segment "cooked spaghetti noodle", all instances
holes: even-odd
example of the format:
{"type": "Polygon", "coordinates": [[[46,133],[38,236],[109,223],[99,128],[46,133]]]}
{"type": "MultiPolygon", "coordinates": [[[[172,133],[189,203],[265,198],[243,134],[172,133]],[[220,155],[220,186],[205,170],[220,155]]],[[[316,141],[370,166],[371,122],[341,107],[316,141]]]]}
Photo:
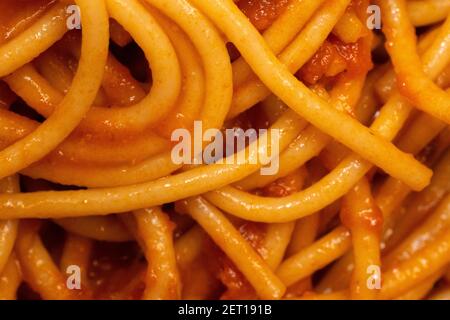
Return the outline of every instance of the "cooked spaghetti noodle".
{"type": "Polygon", "coordinates": [[[450,0],[55,0],[0,0],[0,299],[426,299],[448,299],[450,290],[450,44],[450,0]],[[199,162],[195,151],[206,152],[210,146],[196,135],[198,122],[217,141],[217,134],[255,129],[257,137],[207,163],[199,162]],[[188,133],[195,149],[188,156],[192,163],[174,162],[174,134],[178,129],[188,133]],[[268,164],[261,159],[264,154],[278,161],[278,170],[269,176],[262,173],[268,164]],[[278,133],[278,141],[269,138],[278,133]]]}

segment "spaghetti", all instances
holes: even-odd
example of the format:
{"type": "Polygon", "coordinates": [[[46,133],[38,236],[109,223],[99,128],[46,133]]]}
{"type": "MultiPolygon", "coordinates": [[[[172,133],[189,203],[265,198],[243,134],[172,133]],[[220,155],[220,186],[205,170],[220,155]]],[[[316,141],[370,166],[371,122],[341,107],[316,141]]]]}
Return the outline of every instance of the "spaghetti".
{"type": "Polygon", "coordinates": [[[444,0],[234,0],[0,0],[0,299],[441,299],[449,297],[450,285],[450,183],[450,68],[450,1],[444,0]],[[192,163],[179,164],[173,160],[174,133],[181,128],[187,132],[195,149],[187,151],[192,163]],[[195,150],[207,151],[207,140],[228,151],[211,163],[196,162],[195,150]],[[238,131],[249,139],[240,147],[217,143],[218,135],[238,131]],[[264,175],[262,153],[278,160],[279,170],[273,175],[264,175]],[[200,122],[209,139],[197,141],[195,122],[200,122]],[[270,139],[277,132],[279,140],[270,139]]]}

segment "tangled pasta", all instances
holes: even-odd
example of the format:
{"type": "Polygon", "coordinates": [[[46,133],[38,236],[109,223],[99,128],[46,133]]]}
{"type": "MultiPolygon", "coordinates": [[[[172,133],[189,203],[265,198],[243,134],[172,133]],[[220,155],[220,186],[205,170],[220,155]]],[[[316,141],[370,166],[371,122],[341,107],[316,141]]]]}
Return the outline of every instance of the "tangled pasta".
{"type": "Polygon", "coordinates": [[[450,297],[450,129],[450,68],[450,0],[89,0],[0,0],[0,299],[446,299],[450,297]],[[195,147],[186,153],[193,163],[174,162],[174,132],[186,131],[195,147]],[[254,138],[223,153],[226,142],[217,137],[228,132],[256,132],[254,138]],[[215,162],[197,162],[198,151],[207,152],[209,141],[216,141],[215,162]],[[269,175],[262,174],[263,154],[278,162],[277,172],[269,175]],[[210,139],[196,141],[197,122],[210,139]],[[277,141],[267,138],[277,132],[277,141]]]}

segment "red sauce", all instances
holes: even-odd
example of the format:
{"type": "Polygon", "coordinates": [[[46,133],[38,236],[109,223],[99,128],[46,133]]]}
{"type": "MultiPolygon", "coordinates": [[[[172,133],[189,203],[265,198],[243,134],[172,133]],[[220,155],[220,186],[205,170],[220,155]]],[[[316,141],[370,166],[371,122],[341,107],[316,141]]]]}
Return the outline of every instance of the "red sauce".
{"type": "MultiPolygon", "coordinates": [[[[223,261],[219,275],[219,277],[223,284],[227,287],[227,291],[222,295],[221,299],[231,300],[232,299],[253,299],[257,298],[256,294],[252,286],[247,279],[235,266],[228,257],[224,256],[221,261],[223,261]]],[[[239,226],[239,230],[242,235],[251,246],[261,255],[263,254],[263,244],[266,228],[265,224],[250,222],[246,222],[239,226]]]]}
{"type": "Polygon", "coordinates": [[[261,192],[262,196],[269,197],[285,197],[297,192],[298,192],[302,189],[302,185],[299,185],[299,182],[294,175],[288,175],[288,176],[280,178],[266,186],[267,187],[262,188],[261,192]]]}
{"type": "Polygon", "coordinates": [[[225,292],[221,297],[221,299],[226,300],[249,300],[256,299],[257,296],[253,288],[247,280],[245,276],[240,272],[228,258],[224,257],[221,270],[219,274],[219,278],[221,281],[227,288],[225,292]]]}
{"type": "Polygon", "coordinates": [[[249,19],[256,28],[261,31],[267,29],[276,19],[284,10],[290,0],[240,0],[237,4],[238,6],[249,19]]]}
{"type": "Polygon", "coordinates": [[[261,223],[251,222],[246,222],[240,225],[239,230],[242,235],[251,245],[255,250],[261,253],[263,242],[265,235],[266,229],[266,225],[261,223]]]}
{"type": "MultiPolygon", "coordinates": [[[[226,256],[223,256],[219,277],[222,282],[227,288],[226,292],[222,295],[221,299],[254,299],[257,297],[253,288],[246,278],[234,265],[226,256]]],[[[300,190],[302,188],[298,185],[298,181],[294,175],[290,175],[279,179],[272,183],[268,187],[261,189],[263,196],[280,197],[287,196],[300,190]]],[[[246,222],[239,227],[239,231],[243,236],[262,257],[264,253],[263,241],[264,241],[266,225],[265,224],[250,222],[246,222]]]]}
{"type": "Polygon", "coordinates": [[[332,34],[330,37],[326,40],[315,54],[302,68],[299,73],[302,80],[310,84],[315,84],[323,78],[329,76],[333,76],[337,74],[330,73],[330,70],[339,70],[336,65],[342,66],[341,71],[346,71],[353,75],[367,73],[372,67],[370,47],[369,49],[362,39],[355,43],[345,43],[332,34]]]}
{"type": "Polygon", "coordinates": [[[364,229],[368,233],[374,233],[378,235],[381,234],[383,223],[383,217],[380,209],[374,204],[369,208],[365,210],[360,210],[355,213],[350,210],[344,200],[341,208],[340,217],[343,225],[350,229],[357,227],[364,229]]]}
{"type": "MultiPolygon", "coordinates": [[[[205,244],[205,248],[204,252],[209,272],[220,280],[224,288],[217,293],[219,298],[226,300],[256,299],[257,297],[256,293],[252,286],[247,279],[238,269],[230,259],[215,244],[208,240],[205,244]]],[[[250,222],[246,222],[236,227],[242,235],[256,251],[262,254],[266,226],[265,224],[250,222]]]]}
{"type": "Polygon", "coordinates": [[[52,4],[57,0],[0,0],[0,44],[12,38],[27,28],[52,4]]]}
{"type": "Polygon", "coordinates": [[[139,299],[144,291],[145,285],[144,279],[146,270],[146,266],[140,255],[139,247],[134,243],[121,243],[95,242],[92,254],[91,264],[88,271],[88,275],[93,291],[93,298],[102,300],[107,299],[139,299]]]}
{"type": "MultiPolygon", "coordinates": [[[[367,35],[356,42],[347,44],[342,41],[336,36],[332,35],[325,41],[316,53],[303,67],[299,72],[300,78],[310,84],[314,84],[326,77],[331,77],[336,75],[341,72],[347,72],[351,75],[360,75],[368,72],[373,67],[371,53],[371,42],[372,34],[368,30],[367,35]]],[[[354,11],[362,22],[367,19],[367,8],[369,4],[369,0],[353,0],[347,9],[354,11]]]]}
{"type": "Polygon", "coordinates": [[[341,206],[340,217],[342,224],[351,230],[357,227],[363,229],[368,233],[379,235],[381,234],[383,225],[383,216],[381,211],[375,202],[370,192],[368,195],[366,191],[362,191],[355,186],[352,191],[351,198],[344,197],[341,206]],[[355,196],[359,198],[356,203],[351,203],[353,197],[354,201],[355,196]]]}

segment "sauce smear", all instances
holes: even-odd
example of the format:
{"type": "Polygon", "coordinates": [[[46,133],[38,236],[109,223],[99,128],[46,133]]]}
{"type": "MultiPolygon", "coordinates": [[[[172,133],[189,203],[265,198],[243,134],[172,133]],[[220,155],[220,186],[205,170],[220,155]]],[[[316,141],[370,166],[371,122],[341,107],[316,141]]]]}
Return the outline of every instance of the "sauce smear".
{"type": "Polygon", "coordinates": [[[238,6],[249,19],[256,28],[261,31],[267,29],[276,19],[284,10],[290,0],[240,0],[237,4],[238,6]]]}

